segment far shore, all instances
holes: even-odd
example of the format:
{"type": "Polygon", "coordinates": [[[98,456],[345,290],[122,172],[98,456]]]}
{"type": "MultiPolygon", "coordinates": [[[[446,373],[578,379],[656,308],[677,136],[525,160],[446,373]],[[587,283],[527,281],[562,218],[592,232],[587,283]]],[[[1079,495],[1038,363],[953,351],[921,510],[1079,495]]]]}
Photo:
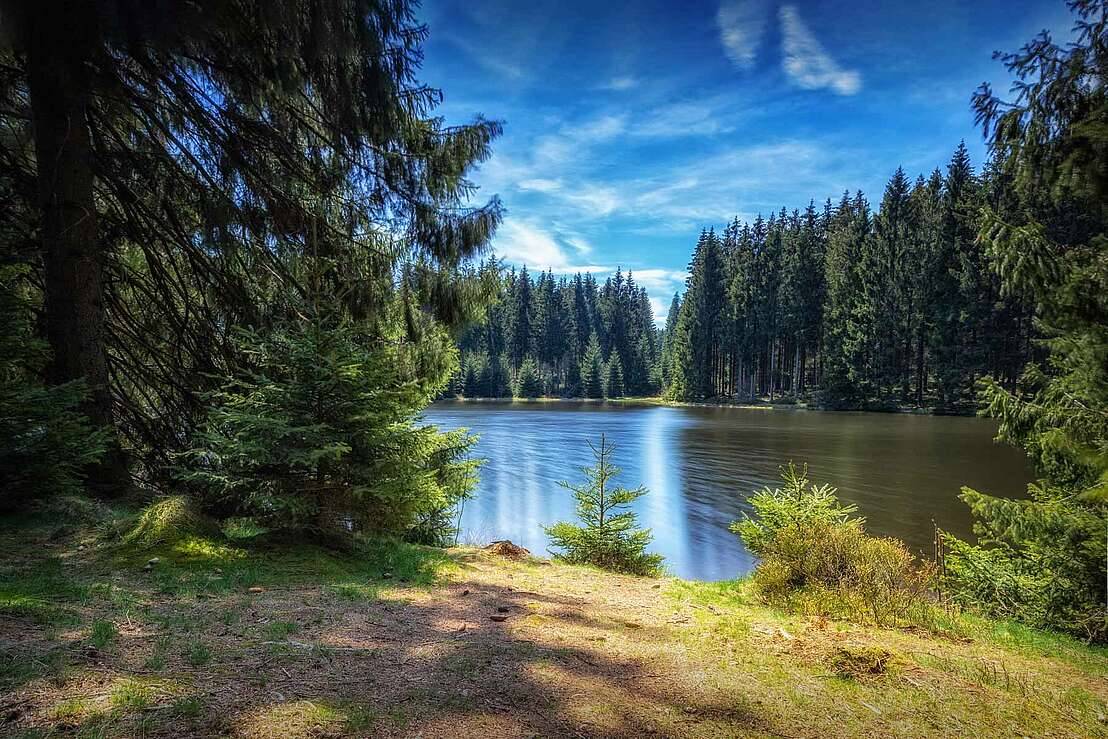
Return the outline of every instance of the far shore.
{"type": "Polygon", "coordinates": [[[974,415],[973,411],[951,411],[928,407],[919,408],[914,406],[870,404],[853,408],[830,408],[803,401],[774,402],[766,398],[754,400],[725,399],[709,399],[693,401],[676,401],[657,396],[638,396],[609,399],[602,398],[544,396],[531,398],[509,397],[471,397],[456,396],[441,398],[433,402],[440,404],[470,403],[475,404],[582,404],[681,407],[719,407],[752,410],[771,410],[831,412],[845,411],[875,413],[900,413],[918,415],[943,415],[966,416],[974,415]]]}

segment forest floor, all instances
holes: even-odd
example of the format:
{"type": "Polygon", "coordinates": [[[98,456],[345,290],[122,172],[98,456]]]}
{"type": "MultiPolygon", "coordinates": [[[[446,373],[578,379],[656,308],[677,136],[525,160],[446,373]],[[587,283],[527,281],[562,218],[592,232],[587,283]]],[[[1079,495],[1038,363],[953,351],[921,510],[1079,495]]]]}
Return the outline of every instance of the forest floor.
{"type": "Polygon", "coordinates": [[[628,737],[657,736],[752,737],[943,736],[1108,737],[1108,650],[1009,624],[958,615],[946,635],[887,629],[781,614],[759,604],[746,582],[709,583],[625,577],[539,560],[512,561],[472,547],[445,551],[383,542],[355,555],[338,555],[314,548],[276,549],[193,536],[142,551],[111,542],[118,512],[90,513],[83,504],[77,526],[64,510],[0,522],[0,736],[143,736],[628,737]]]}

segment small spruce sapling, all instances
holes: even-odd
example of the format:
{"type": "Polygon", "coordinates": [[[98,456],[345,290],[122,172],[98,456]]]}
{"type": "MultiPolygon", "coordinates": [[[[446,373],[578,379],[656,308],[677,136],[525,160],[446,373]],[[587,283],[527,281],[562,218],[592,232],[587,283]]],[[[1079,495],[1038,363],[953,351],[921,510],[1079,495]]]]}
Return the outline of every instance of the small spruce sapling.
{"type": "Polygon", "coordinates": [[[636,514],[627,508],[648,491],[642,486],[632,489],[611,485],[622,470],[612,464],[611,458],[615,448],[602,434],[598,445],[587,442],[595,460],[595,465],[580,468],[588,480],[582,485],[574,485],[565,480],[558,483],[573,493],[576,502],[576,512],[583,525],[560,522],[544,529],[554,545],[564,551],[557,557],[572,564],[587,564],[621,573],[648,576],[661,575],[663,557],[645,551],[652,539],[651,531],[637,528],[636,514]]]}

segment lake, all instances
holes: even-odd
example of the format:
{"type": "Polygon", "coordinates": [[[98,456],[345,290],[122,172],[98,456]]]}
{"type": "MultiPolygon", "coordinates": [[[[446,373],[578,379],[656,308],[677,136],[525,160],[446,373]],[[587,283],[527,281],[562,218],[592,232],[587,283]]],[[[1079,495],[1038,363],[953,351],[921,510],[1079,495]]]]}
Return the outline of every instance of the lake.
{"type": "Polygon", "coordinates": [[[672,407],[558,403],[469,404],[444,402],[430,407],[425,419],[446,429],[465,427],[481,436],[471,455],[486,459],[476,497],[466,502],[461,518],[460,542],[476,544],[507,538],[543,556],[549,545],[541,527],[574,516],[572,494],[556,484],[558,480],[583,481],[578,466],[593,463],[586,441],[604,433],[617,447],[614,458],[623,471],[617,482],[628,487],[644,484],[650,491],[636,503],[640,524],[653,530],[652,550],[664,555],[669,570],[677,576],[705,580],[729,579],[748,573],[756,562],[728,525],[751,510],[746,498],[753,490],[779,482],[778,467],[790,461],[808,464],[811,481],[836,485],[843,500],[857,504],[871,534],[898,536],[916,553],[932,554],[933,522],[960,536],[971,536],[971,516],[957,496],[962,485],[1007,497],[1021,497],[1032,474],[1023,452],[993,441],[997,424],[989,419],[916,415],[702,407],[672,407]]]}

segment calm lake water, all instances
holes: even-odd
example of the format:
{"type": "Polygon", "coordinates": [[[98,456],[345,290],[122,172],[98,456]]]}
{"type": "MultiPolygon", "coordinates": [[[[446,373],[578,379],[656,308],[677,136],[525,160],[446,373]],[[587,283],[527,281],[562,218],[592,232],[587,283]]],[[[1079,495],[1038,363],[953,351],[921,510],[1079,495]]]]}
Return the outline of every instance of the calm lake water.
{"type": "Polygon", "coordinates": [[[709,580],[729,579],[750,572],[755,561],[727,526],[748,510],[747,495],[765,485],[777,486],[779,466],[791,460],[808,464],[811,481],[838,486],[840,498],[858,505],[871,533],[900,537],[916,552],[932,553],[933,519],[940,527],[966,537],[972,533],[968,509],[956,498],[962,484],[1006,497],[1020,497],[1032,474],[1022,452],[992,441],[996,424],[988,419],[907,415],[726,408],[689,408],[580,404],[487,404],[439,403],[426,411],[427,420],[444,428],[464,427],[481,435],[472,455],[486,459],[475,499],[466,502],[462,517],[461,542],[480,543],[506,538],[542,555],[549,545],[541,527],[574,516],[572,495],[556,484],[558,480],[582,481],[578,466],[592,462],[585,440],[604,433],[617,447],[614,462],[624,470],[618,482],[630,488],[643,483],[651,491],[636,503],[640,523],[654,531],[652,550],[664,555],[670,572],[681,577],[709,580]]]}

